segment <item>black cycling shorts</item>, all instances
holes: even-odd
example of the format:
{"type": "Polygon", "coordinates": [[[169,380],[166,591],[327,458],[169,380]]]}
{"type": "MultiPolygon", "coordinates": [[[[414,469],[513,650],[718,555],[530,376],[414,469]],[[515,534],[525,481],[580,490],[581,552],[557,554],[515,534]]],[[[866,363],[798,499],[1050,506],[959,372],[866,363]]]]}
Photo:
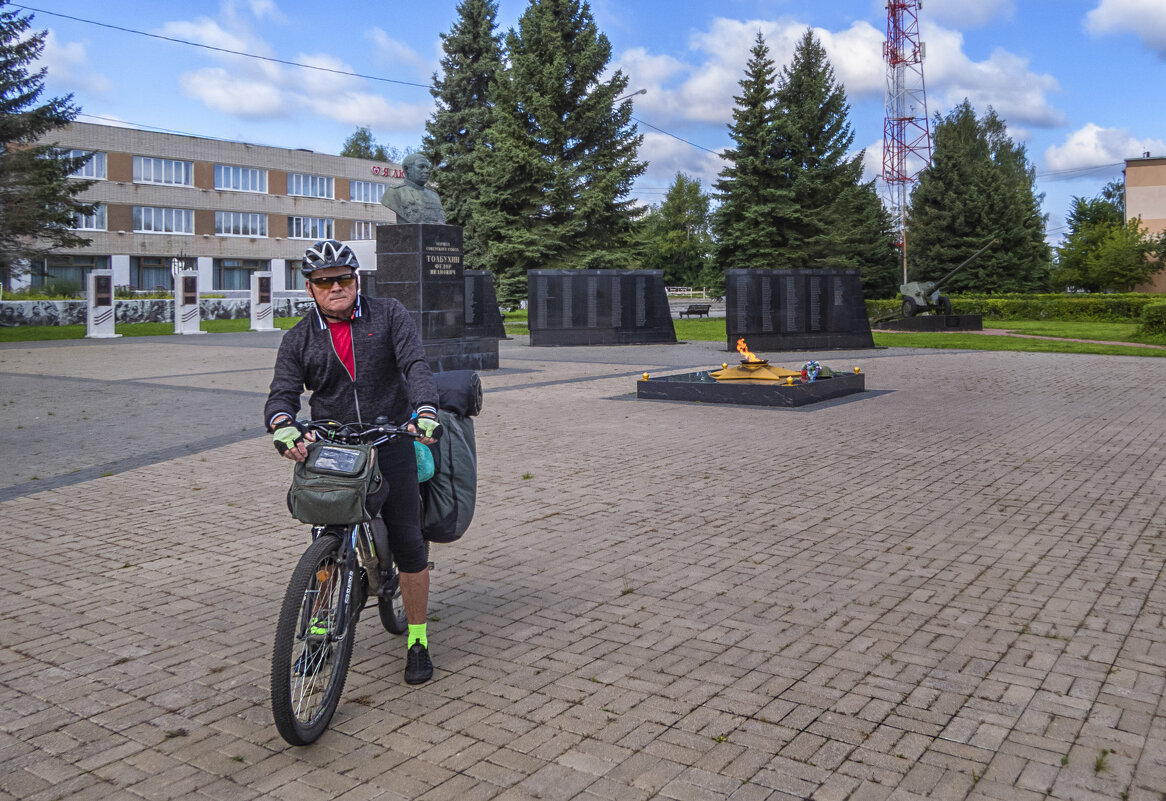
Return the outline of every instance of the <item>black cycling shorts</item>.
{"type": "Polygon", "coordinates": [[[384,481],[388,486],[387,497],[380,510],[387,529],[390,548],[399,571],[403,573],[419,573],[426,569],[428,562],[427,548],[421,532],[420,519],[420,494],[413,440],[401,437],[378,447],[378,464],[384,481]]]}

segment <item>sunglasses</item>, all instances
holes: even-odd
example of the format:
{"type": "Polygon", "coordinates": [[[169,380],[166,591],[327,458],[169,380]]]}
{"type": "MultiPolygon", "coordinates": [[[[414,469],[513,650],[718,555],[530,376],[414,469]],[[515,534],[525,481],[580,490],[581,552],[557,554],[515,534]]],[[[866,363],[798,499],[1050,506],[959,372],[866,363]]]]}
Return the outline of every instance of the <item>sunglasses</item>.
{"type": "Polygon", "coordinates": [[[346,288],[352,285],[356,281],[357,277],[355,273],[349,273],[331,277],[309,278],[308,281],[316,287],[321,289],[330,288],[334,282],[342,288],[346,288]]]}

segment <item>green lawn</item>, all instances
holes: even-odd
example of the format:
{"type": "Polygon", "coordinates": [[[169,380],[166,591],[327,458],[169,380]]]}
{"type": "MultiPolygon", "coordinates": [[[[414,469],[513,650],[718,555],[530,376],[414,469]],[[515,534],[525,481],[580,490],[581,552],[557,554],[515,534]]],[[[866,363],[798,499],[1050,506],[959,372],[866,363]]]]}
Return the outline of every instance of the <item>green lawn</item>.
{"type": "MultiPolygon", "coordinates": [[[[85,338],[85,325],[70,325],[68,326],[25,326],[0,328],[0,342],[39,341],[85,338]]],[[[124,324],[116,326],[116,333],[126,336],[157,336],[174,334],[174,327],[172,322],[124,324]]],[[[249,330],[250,324],[249,319],[230,319],[228,320],[204,320],[201,324],[201,330],[211,333],[243,332],[249,330]]],[[[292,327],[300,318],[276,318],[274,324],[277,328],[286,329],[292,327]]]]}
{"type": "MultiPolygon", "coordinates": [[[[1012,336],[954,333],[897,333],[874,331],[875,345],[890,347],[1027,351],[1166,357],[1166,350],[1084,342],[1028,339],[1012,336]]],[[[1030,335],[1056,337],[1066,340],[1077,339],[1148,343],[1166,345],[1166,337],[1136,338],[1137,323],[1112,323],[1008,320],[1004,321],[989,321],[988,326],[1030,335]]],[[[0,328],[0,342],[29,341],[84,338],[85,326],[39,326],[30,327],[0,328]]],[[[677,340],[724,342],[726,338],[725,320],[721,318],[703,319],[674,319],[677,340]]],[[[173,335],[173,323],[140,323],[117,326],[117,332],[126,336],[173,335]]],[[[238,332],[249,330],[249,319],[202,321],[202,330],[213,333],[238,332]]],[[[509,335],[528,335],[527,310],[504,313],[505,328],[509,335]]],[[[285,329],[290,328],[300,318],[276,318],[275,326],[285,329]]]]}

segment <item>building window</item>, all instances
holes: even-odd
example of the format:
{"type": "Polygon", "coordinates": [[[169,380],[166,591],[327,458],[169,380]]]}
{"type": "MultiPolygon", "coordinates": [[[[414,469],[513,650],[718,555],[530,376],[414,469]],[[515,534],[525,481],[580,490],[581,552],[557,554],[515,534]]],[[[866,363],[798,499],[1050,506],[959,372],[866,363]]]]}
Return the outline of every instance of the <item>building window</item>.
{"type": "Polygon", "coordinates": [[[102,152],[97,152],[73,149],[68,151],[62,151],[62,155],[68,158],[80,158],[89,157],[88,161],[71,174],[71,177],[86,179],[107,179],[106,160],[106,154],[102,152]]]}
{"type": "Polygon", "coordinates": [[[32,270],[29,277],[32,286],[40,286],[50,281],[65,281],[77,285],[78,290],[85,291],[88,273],[94,269],[109,269],[109,257],[92,255],[74,256],[51,254],[44,259],[32,262],[32,270]]]}
{"type": "Polygon", "coordinates": [[[134,231],[140,233],[163,233],[194,234],[194,210],[134,206],[133,211],[133,221],[134,231]]]}
{"type": "Polygon", "coordinates": [[[376,236],[376,229],[377,223],[373,221],[354,221],[352,238],[355,240],[373,240],[376,236]]]}
{"type": "Polygon", "coordinates": [[[293,238],[319,240],[329,239],[333,238],[334,222],[331,218],[288,217],[288,238],[293,238]]]}
{"type": "MultiPolygon", "coordinates": [[[[169,291],[173,290],[173,274],[172,269],[174,257],[145,257],[131,256],[130,261],[130,275],[131,285],[136,289],[142,290],[169,291]]],[[[198,269],[196,259],[187,257],[182,259],[181,270],[193,270],[198,269]]]]}
{"type": "Polygon", "coordinates": [[[216,164],[214,170],[214,188],[220,190],[227,190],[262,193],[267,193],[267,171],[263,169],[221,165],[216,164]]]}
{"type": "Polygon", "coordinates": [[[133,182],[138,183],[148,183],[185,186],[193,186],[193,162],[139,156],[135,156],[133,160],[133,182]]]}
{"type": "Polygon", "coordinates": [[[350,200],[353,202],[376,203],[380,203],[388,185],[378,182],[354,180],[350,182],[350,200]]]}
{"type": "Polygon", "coordinates": [[[288,195],[333,199],[333,178],[322,176],[294,173],[288,173],[288,195]]]}
{"type": "Polygon", "coordinates": [[[267,237],[267,217],[263,214],[240,212],[232,212],[216,211],[215,216],[215,235],[234,236],[267,237]]]}
{"type": "Polygon", "coordinates": [[[87,215],[78,213],[74,215],[74,228],[78,230],[101,231],[107,230],[107,215],[106,206],[102,204],[98,204],[95,208],[93,213],[87,215]]]}
{"type": "Polygon", "coordinates": [[[214,290],[245,290],[250,288],[251,273],[257,271],[265,271],[269,269],[269,263],[263,260],[247,259],[214,259],[214,290]]]}
{"type": "Polygon", "coordinates": [[[305,290],[305,280],[302,271],[303,260],[288,260],[286,263],[285,286],[287,290],[305,290]]]}

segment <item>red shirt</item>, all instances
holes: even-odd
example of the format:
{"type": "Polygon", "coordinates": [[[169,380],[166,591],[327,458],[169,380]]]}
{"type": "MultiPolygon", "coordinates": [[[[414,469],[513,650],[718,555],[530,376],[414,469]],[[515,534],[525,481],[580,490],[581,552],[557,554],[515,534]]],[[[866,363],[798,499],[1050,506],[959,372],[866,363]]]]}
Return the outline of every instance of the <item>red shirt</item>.
{"type": "Polygon", "coordinates": [[[355,381],[355,364],[352,344],[351,321],[335,321],[326,319],[334,349],[347,370],[351,378],[355,381]]]}

